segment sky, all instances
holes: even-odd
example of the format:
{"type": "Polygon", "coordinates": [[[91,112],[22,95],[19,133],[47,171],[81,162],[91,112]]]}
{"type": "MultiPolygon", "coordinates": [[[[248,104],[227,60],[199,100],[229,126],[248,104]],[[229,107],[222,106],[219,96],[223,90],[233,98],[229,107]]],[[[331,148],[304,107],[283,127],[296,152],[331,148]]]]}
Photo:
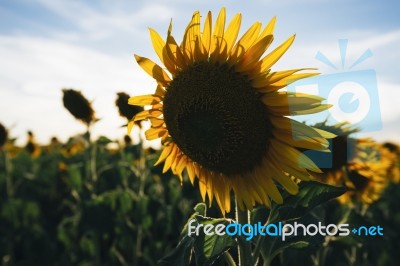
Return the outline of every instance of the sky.
{"type": "MultiPolygon", "coordinates": [[[[219,1],[189,0],[116,1],[64,0],[0,0],[0,122],[8,128],[12,137],[16,137],[19,143],[26,142],[26,133],[29,129],[34,132],[39,142],[46,145],[53,135],[64,141],[69,137],[85,132],[84,125],[75,120],[62,105],[62,88],[79,89],[92,103],[99,121],[93,127],[92,131],[95,136],[104,135],[112,139],[121,139],[126,130],[120,126],[126,122],[118,114],[115,104],[117,91],[133,95],[153,93],[156,85],[153,79],[140,69],[132,56],[138,54],[159,61],[151,45],[148,28],[153,28],[165,37],[172,18],[174,38],[181,40],[182,34],[194,11],[199,10],[203,16],[210,10],[215,18],[221,7],[226,7],[228,21],[237,13],[242,13],[241,34],[257,20],[265,25],[273,16],[277,17],[273,47],[277,46],[291,35],[296,33],[296,40],[290,49],[272,69],[277,70],[306,67],[317,67],[321,75],[315,82],[325,88],[325,96],[331,97],[328,92],[340,87],[341,81],[353,83],[355,97],[333,97],[339,105],[354,109],[356,117],[365,116],[361,125],[364,135],[372,137],[379,141],[400,141],[400,78],[398,74],[400,57],[400,20],[398,16],[400,4],[397,0],[380,1],[376,0],[306,0],[302,1],[292,0],[273,1],[261,0],[246,1],[234,0],[219,1]],[[364,73],[371,79],[369,87],[359,80],[359,73],[364,73]],[[368,56],[355,67],[350,66],[366,52],[368,56]],[[374,114],[358,113],[366,104],[374,114]],[[337,87],[326,88],[331,80],[340,80],[337,87]],[[340,50],[339,40],[347,40],[347,50],[343,42],[340,50]],[[357,94],[357,86],[361,89],[362,94],[357,94]]],[[[312,88],[303,86],[305,90],[312,88]]]]}

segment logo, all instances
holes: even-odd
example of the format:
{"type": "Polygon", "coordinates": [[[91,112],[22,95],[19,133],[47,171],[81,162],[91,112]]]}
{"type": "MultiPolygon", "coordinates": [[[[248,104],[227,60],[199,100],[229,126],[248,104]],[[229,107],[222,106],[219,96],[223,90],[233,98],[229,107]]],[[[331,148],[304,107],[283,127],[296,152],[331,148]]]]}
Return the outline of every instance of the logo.
{"type": "MultiPolygon", "coordinates": [[[[325,103],[332,105],[331,109],[315,114],[307,115],[307,123],[319,122],[327,120],[327,124],[335,124],[343,122],[348,122],[355,128],[359,129],[363,132],[379,131],[382,127],[376,72],[372,69],[352,70],[357,66],[372,56],[372,51],[368,49],[362,53],[357,60],[348,66],[346,60],[347,49],[348,41],[341,39],[339,43],[341,66],[336,65],[322,53],[318,51],[315,58],[333,69],[333,73],[325,74],[297,81],[288,85],[287,90],[293,92],[299,92],[308,93],[320,96],[326,99],[325,103]]],[[[332,162],[332,158],[328,159],[326,157],[331,155],[326,155],[321,158],[321,154],[313,151],[306,151],[305,154],[312,159],[318,166],[323,168],[330,167],[332,162]]],[[[295,141],[297,137],[293,134],[295,141]]]]}
{"type": "Polygon", "coordinates": [[[255,236],[272,237],[280,237],[282,241],[286,241],[288,237],[299,236],[297,235],[310,236],[314,236],[318,234],[324,236],[349,236],[351,231],[354,235],[363,236],[383,236],[383,229],[380,225],[367,227],[365,226],[354,227],[350,232],[349,224],[334,224],[322,225],[322,223],[305,225],[301,223],[294,222],[293,224],[286,223],[284,224],[281,222],[264,225],[260,222],[253,224],[241,224],[234,222],[227,225],[225,224],[216,224],[218,225],[210,224],[200,224],[193,218],[188,224],[188,236],[198,236],[202,234],[209,236],[215,235],[222,236],[226,234],[233,237],[238,236],[244,236],[247,241],[251,241],[255,236]]]}

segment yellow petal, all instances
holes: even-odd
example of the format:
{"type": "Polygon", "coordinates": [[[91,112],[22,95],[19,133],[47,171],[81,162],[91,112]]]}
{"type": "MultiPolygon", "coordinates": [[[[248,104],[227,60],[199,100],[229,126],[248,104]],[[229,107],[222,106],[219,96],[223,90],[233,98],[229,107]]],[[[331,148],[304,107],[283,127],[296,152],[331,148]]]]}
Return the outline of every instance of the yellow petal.
{"type": "Polygon", "coordinates": [[[163,125],[164,125],[165,122],[163,118],[149,118],[149,119],[151,123],[152,127],[157,128],[163,125]]]}
{"type": "Polygon", "coordinates": [[[198,176],[199,182],[199,187],[200,193],[203,201],[204,203],[206,198],[205,198],[207,191],[207,187],[205,177],[204,177],[205,175],[203,174],[201,169],[198,170],[201,172],[198,176]]]}
{"type": "Polygon", "coordinates": [[[297,166],[294,166],[290,163],[285,164],[279,163],[278,162],[278,157],[280,161],[280,156],[274,153],[276,152],[272,151],[270,152],[271,156],[268,157],[268,160],[273,164],[276,166],[279,166],[282,170],[296,178],[307,181],[311,179],[311,177],[307,170],[302,168],[300,168],[296,165],[297,166]]]}
{"type": "Polygon", "coordinates": [[[168,171],[176,157],[178,152],[179,152],[179,147],[178,149],[177,145],[173,145],[171,152],[166,159],[164,165],[162,173],[164,173],[168,171]]]}
{"type": "Polygon", "coordinates": [[[288,92],[273,92],[271,93],[267,93],[265,94],[261,97],[261,101],[265,104],[269,106],[285,106],[306,105],[317,104],[324,100],[324,98],[317,96],[302,93],[288,92]]]}
{"type": "Polygon", "coordinates": [[[128,135],[131,133],[132,129],[135,124],[135,122],[133,121],[129,121],[127,127],[127,131],[128,135]]]}
{"type": "Polygon", "coordinates": [[[169,155],[171,152],[174,145],[175,144],[171,144],[169,145],[164,147],[164,149],[163,149],[159,158],[155,164],[154,164],[155,166],[159,164],[165,160],[169,155]]]}
{"type": "Polygon", "coordinates": [[[150,94],[148,95],[144,95],[136,96],[129,98],[128,103],[128,104],[133,105],[141,106],[152,105],[159,103],[162,100],[160,96],[154,94],[150,94]]]}
{"type": "Polygon", "coordinates": [[[252,81],[252,85],[256,88],[257,91],[262,92],[269,92],[276,91],[287,86],[296,81],[305,78],[315,76],[320,74],[318,73],[302,73],[300,74],[294,74],[285,78],[283,78],[277,82],[271,84],[265,77],[261,76],[257,78],[256,78],[252,81]]]}
{"type": "Polygon", "coordinates": [[[289,116],[303,115],[317,113],[328,109],[333,105],[327,104],[313,104],[311,105],[299,105],[279,106],[268,106],[268,110],[274,114],[278,115],[289,116]]]}
{"type": "Polygon", "coordinates": [[[273,31],[275,26],[276,21],[276,17],[274,16],[267,25],[264,29],[260,35],[257,40],[258,41],[265,37],[265,36],[272,35],[273,35],[273,31]]]}
{"type": "Polygon", "coordinates": [[[135,55],[135,58],[139,65],[151,76],[159,82],[163,84],[165,86],[167,86],[171,80],[167,73],[159,66],[149,59],[141,56],[135,55]]]}
{"type": "Polygon", "coordinates": [[[190,182],[191,182],[193,186],[194,183],[195,177],[195,172],[194,167],[192,162],[191,162],[187,164],[186,168],[190,182]]]}
{"type": "Polygon", "coordinates": [[[249,69],[254,67],[254,65],[260,58],[268,48],[271,43],[272,43],[273,37],[272,35],[267,35],[269,36],[266,36],[260,40],[255,44],[248,49],[248,50],[243,56],[238,63],[237,67],[236,65],[236,70],[241,72],[245,72],[249,69]]]}
{"type": "Polygon", "coordinates": [[[304,135],[294,134],[294,132],[289,132],[284,130],[274,129],[273,128],[272,132],[275,138],[276,138],[292,146],[293,146],[306,149],[323,150],[327,149],[329,146],[329,142],[325,139],[321,138],[320,140],[312,138],[309,137],[304,135]]]}
{"type": "Polygon", "coordinates": [[[145,110],[135,115],[135,117],[133,119],[134,122],[142,120],[153,117],[157,118],[163,114],[160,110],[156,109],[152,109],[148,110],[145,110]]]}
{"type": "Polygon", "coordinates": [[[182,68],[186,67],[186,62],[183,54],[180,47],[177,44],[173,36],[169,35],[167,36],[166,51],[167,53],[170,58],[174,60],[175,63],[178,67],[182,69],[182,68]]]}
{"type": "Polygon", "coordinates": [[[261,172],[264,173],[263,184],[263,186],[269,196],[275,202],[279,204],[283,203],[283,199],[279,191],[276,186],[273,182],[271,177],[272,173],[270,172],[272,167],[270,163],[264,160],[264,167],[260,168],[261,172]]]}
{"type": "Polygon", "coordinates": [[[162,98],[163,98],[165,94],[165,90],[162,86],[158,85],[156,89],[155,95],[160,96],[162,98]]]}
{"type": "Polygon", "coordinates": [[[224,38],[226,42],[227,52],[230,53],[233,46],[238,36],[238,35],[240,28],[242,17],[242,15],[240,14],[236,14],[228,26],[226,31],[224,35],[224,38]]]}
{"type": "Polygon", "coordinates": [[[317,132],[323,137],[327,139],[331,139],[336,137],[337,135],[327,131],[316,128],[313,127],[313,129],[317,132]]]}
{"type": "Polygon", "coordinates": [[[175,171],[177,175],[181,176],[181,175],[187,164],[187,157],[184,155],[182,155],[179,161],[179,162],[176,166],[175,171]]]}
{"type": "Polygon", "coordinates": [[[166,46],[165,42],[158,33],[154,30],[150,28],[149,31],[150,31],[150,35],[154,50],[155,50],[158,56],[163,63],[166,67],[171,73],[175,73],[176,65],[175,65],[173,60],[170,59],[167,52],[166,51],[166,46]]]}
{"type": "Polygon", "coordinates": [[[160,138],[167,130],[165,127],[161,127],[159,128],[151,128],[146,131],[145,134],[147,140],[152,140],[160,138]]]}
{"type": "Polygon", "coordinates": [[[257,68],[260,73],[266,71],[281,58],[282,55],[286,52],[293,42],[295,38],[295,35],[293,35],[282,44],[262,59],[258,68],[257,68]]]}
{"type": "Polygon", "coordinates": [[[224,36],[225,23],[226,19],[226,12],[225,8],[222,8],[218,16],[214,27],[213,36],[211,43],[210,52],[210,60],[214,62],[215,61],[219,61],[216,59],[221,58],[225,58],[226,60],[226,54],[225,56],[221,55],[225,51],[226,53],[226,44],[223,40],[224,36]]]}
{"type": "Polygon", "coordinates": [[[242,56],[247,50],[254,42],[257,38],[259,34],[261,26],[261,22],[255,22],[246,32],[240,39],[233,48],[230,52],[229,59],[229,63],[232,64],[236,63],[236,61],[242,57],[242,56]]]}
{"type": "Polygon", "coordinates": [[[285,159],[290,162],[294,163],[296,165],[301,168],[305,168],[311,170],[311,171],[321,173],[322,171],[316,166],[314,162],[310,159],[303,153],[292,147],[282,143],[282,142],[275,140],[273,140],[269,143],[271,143],[271,148],[273,148],[277,154],[280,154],[282,158],[280,159],[285,159]]]}
{"type": "Polygon", "coordinates": [[[283,173],[280,168],[274,165],[275,164],[270,164],[272,173],[273,173],[273,178],[281,184],[289,193],[293,195],[298,193],[298,187],[296,183],[288,176],[283,173]]]}
{"type": "Polygon", "coordinates": [[[187,62],[193,62],[195,49],[195,41],[200,35],[200,14],[197,10],[193,15],[192,18],[185,31],[182,44],[183,44],[183,53],[185,57],[187,62]]]}
{"type": "MultiPolygon", "coordinates": [[[[297,72],[304,70],[317,70],[314,68],[300,68],[298,69],[294,69],[282,71],[272,72],[267,74],[265,78],[269,82],[267,83],[272,84],[279,81],[284,78],[286,78],[297,72]]],[[[248,77],[251,79],[257,78],[254,76],[248,77]]]]}
{"type": "Polygon", "coordinates": [[[212,16],[211,12],[208,12],[207,16],[205,21],[204,28],[202,36],[202,43],[206,54],[209,54],[211,45],[212,27],[212,16]]]}

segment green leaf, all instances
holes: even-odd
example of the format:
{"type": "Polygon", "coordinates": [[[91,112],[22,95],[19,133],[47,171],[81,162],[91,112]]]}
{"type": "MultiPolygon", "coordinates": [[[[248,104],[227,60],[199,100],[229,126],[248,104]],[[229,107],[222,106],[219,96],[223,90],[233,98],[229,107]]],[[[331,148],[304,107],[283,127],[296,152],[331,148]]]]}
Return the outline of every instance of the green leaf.
{"type": "Polygon", "coordinates": [[[68,177],[69,175],[68,183],[69,187],[73,190],[77,190],[79,193],[82,189],[82,185],[83,183],[81,174],[80,170],[80,166],[76,164],[71,164],[68,168],[68,177]]]}
{"type": "Polygon", "coordinates": [[[206,214],[206,210],[207,208],[205,203],[198,203],[194,208],[195,213],[193,213],[187,221],[187,222],[184,226],[184,227],[181,232],[181,239],[185,236],[189,235],[188,234],[188,226],[189,222],[196,218],[197,215],[205,216],[206,214]]]}
{"type": "Polygon", "coordinates": [[[198,203],[194,208],[195,212],[199,215],[204,216],[206,216],[206,210],[207,208],[205,203],[198,203]]]}
{"type": "Polygon", "coordinates": [[[346,192],[346,189],[343,187],[337,187],[314,181],[309,181],[305,182],[301,182],[299,185],[299,192],[295,195],[291,195],[286,192],[283,192],[284,201],[283,205],[276,205],[272,208],[276,208],[278,212],[278,216],[276,218],[280,221],[285,221],[297,219],[303,216],[315,207],[339,196],[346,192]]]}
{"type": "Polygon", "coordinates": [[[189,265],[191,257],[191,252],[194,240],[194,238],[190,237],[186,235],[186,236],[182,238],[177,247],[164,257],[158,261],[157,265],[164,266],[176,265],[177,266],[184,266],[189,265]]]}
{"type": "MultiPolygon", "coordinates": [[[[195,237],[194,245],[193,246],[197,265],[210,265],[221,255],[230,248],[236,245],[236,242],[234,238],[226,234],[220,236],[216,234],[208,235],[204,234],[204,230],[200,230],[199,236],[195,237]]],[[[215,219],[197,215],[195,219],[198,223],[198,224],[203,226],[210,225],[216,226],[222,224],[226,226],[232,222],[230,220],[222,218],[215,219]]]]}
{"type": "MultiPolygon", "coordinates": [[[[283,242],[281,236],[269,237],[267,236],[262,243],[261,249],[261,253],[264,259],[270,262],[280,253],[286,249],[290,248],[295,249],[303,249],[311,247],[316,248],[323,244],[324,238],[322,235],[317,234],[313,236],[309,235],[305,236],[302,234],[302,230],[300,230],[297,236],[287,236],[283,242]]],[[[298,223],[304,224],[306,226],[309,224],[318,224],[319,221],[320,220],[313,215],[309,214],[296,221],[298,223]]]]}
{"type": "MultiPolygon", "coordinates": [[[[196,218],[197,215],[205,215],[207,206],[203,203],[198,203],[194,208],[194,213],[190,217],[181,232],[180,241],[175,249],[173,250],[164,257],[158,261],[158,265],[166,265],[164,266],[171,265],[184,266],[189,264],[191,256],[193,245],[195,238],[188,236],[188,226],[189,222],[196,218]]],[[[197,220],[195,224],[198,224],[197,220]]]]}
{"type": "Polygon", "coordinates": [[[205,217],[206,211],[206,205],[203,203],[199,203],[194,208],[195,212],[188,220],[181,233],[179,245],[174,250],[164,257],[157,263],[160,265],[189,265],[191,258],[192,251],[194,251],[196,263],[196,265],[210,265],[221,255],[230,248],[236,245],[235,239],[227,234],[220,236],[216,234],[208,235],[204,234],[203,226],[214,226],[214,230],[217,225],[222,224],[226,226],[231,223],[231,220],[222,218],[213,218],[205,217]],[[199,232],[198,236],[194,235],[188,236],[188,226],[190,222],[193,227],[201,226],[199,232]]]}

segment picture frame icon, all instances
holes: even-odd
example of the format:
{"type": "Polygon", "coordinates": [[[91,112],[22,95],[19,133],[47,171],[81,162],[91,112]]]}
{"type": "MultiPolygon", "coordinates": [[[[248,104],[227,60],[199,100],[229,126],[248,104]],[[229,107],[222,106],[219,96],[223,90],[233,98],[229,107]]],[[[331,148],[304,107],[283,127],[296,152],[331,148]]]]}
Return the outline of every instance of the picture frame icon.
{"type": "Polygon", "coordinates": [[[375,70],[369,69],[367,70],[353,71],[328,74],[318,76],[298,81],[288,85],[287,90],[294,92],[308,92],[322,97],[326,99],[326,103],[333,106],[327,110],[313,115],[313,120],[318,121],[325,121],[328,117],[331,124],[347,122],[364,132],[379,131],[382,127],[382,123],[376,75],[375,70]]]}
{"type": "MultiPolygon", "coordinates": [[[[294,82],[288,82],[287,91],[306,93],[319,96],[325,99],[325,103],[331,105],[332,107],[324,111],[312,115],[308,115],[306,123],[310,125],[322,122],[332,125],[343,123],[347,123],[353,128],[362,133],[378,131],[382,128],[382,121],[380,109],[377,76],[374,69],[352,70],[353,68],[372,56],[371,50],[367,49],[350,67],[346,68],[346,54],[348,41],[342,38],[339,42],[339,47],[342,66],[337,66],[330,61],[325,55],[318,51],[316,55],[316,59],[331,67],[334,71],[328,74],[324,74],[294,82]]],[[[328,168],[332,166],[333,162],[332,154],[332,140],[329,140],[331,153],[308,150],[302,152],[313,160],[319,168],[328,168]]],[[[347,159],[352,158],[352,148],[355,144],[350,138],[347,144],[347,159]]],[[[296,142],[296,133],[293,131],[293,138],[296,142]]],[[[295,120],[303,121],[300,115],[295,120]]],[[[343,135],[347,140],[349,136],[343,135]]]]}

